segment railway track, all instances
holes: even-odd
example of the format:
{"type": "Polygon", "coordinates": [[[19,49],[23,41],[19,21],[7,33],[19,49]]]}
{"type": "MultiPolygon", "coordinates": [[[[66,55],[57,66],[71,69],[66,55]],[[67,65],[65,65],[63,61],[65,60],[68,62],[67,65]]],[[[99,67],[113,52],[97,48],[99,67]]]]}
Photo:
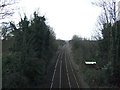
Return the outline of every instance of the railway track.
{"type": "Polygon", "coordinates": [[[70,88],[68,89],[75,88],[80,88],[78,79],[77,78],[74,71],[73,67],[71,63],[71,59],[69,53],[70,52],[66,49],[68,48],[67,44],[63,46],[58,56],[54,67],[54,71],[51,79],[50,89],[55,88],[70,88]]]}

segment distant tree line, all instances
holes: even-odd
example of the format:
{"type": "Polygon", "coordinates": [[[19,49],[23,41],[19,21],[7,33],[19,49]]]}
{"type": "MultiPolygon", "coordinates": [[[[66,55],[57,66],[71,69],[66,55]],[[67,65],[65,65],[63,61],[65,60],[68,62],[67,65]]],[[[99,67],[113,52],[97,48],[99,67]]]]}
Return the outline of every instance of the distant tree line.
{"type": "MultiPolygon", "coordinates": [[[[39,87],[42,82],[43,77],[46,73],[46,70],[49,63],[55,54],[57,47],[55,34],[50,26],[48,26],[45,22],[46,20],[44,16],[40,16],[36,13],[38,12],[34,12],[33,17],[34,15],[33,19],[30,20],[29,21],[25,15],[23,19],[22,17],[21,20],[16,26],[13,22],[10,22],[10,26],[11,32],[10,31],[11,36],[6,39],[3,39],[3,44],[4,46],[4,42],[9,40],[13,41],[9,49],[9,52],[11,52],[7,55],[3,55],[3,77],[3,88],[10,88],[35,87],[39,87]]],[[[5,46],[3,49],[6,48],[5,46]]],[[[8,45],[9,47],[9,42],[8,45]]]]}

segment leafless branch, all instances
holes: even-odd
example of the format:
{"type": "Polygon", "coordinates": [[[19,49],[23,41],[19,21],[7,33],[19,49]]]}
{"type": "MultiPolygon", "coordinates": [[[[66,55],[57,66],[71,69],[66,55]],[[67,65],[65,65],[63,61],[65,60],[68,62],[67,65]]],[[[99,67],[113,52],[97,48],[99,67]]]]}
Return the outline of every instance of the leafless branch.
{"type": "Polygon", "coordinates": [[[19,2],[16,1],[18,0],[0,0],[0,19],[3,19],[9,16],[12,16],[14,13],[14,9],[15,11],[14,7],[15,9],[14,5],[19,2]]]}
{"type": "MultiPolygon", "coordinates": [[[[102,8],[102,11],[97,20],[97,24],[96,24],[98,29],[97,29],[99,33],[103,28],[103,26],[106,22],[106,24],[111,23],[113,24],[116,20],[116,15],[117,11],[116,8],[116,4],[115,0],[100,0],[96,2],[92,2],[93,5],[97,6],[102,8]]],[[[98,37],[99,35],[100,34],[95,35],[98,37]]]]}

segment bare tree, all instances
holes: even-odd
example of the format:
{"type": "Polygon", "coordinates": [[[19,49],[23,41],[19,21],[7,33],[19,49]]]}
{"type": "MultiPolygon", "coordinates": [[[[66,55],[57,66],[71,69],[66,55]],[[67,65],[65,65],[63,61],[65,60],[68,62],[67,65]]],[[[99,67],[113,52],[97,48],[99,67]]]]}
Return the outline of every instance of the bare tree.
{"type": "Polygon", "coordinates": [[[0,0],[0,19],[3,19],[9,16],[12,16],[13,15],[16,8],[15,5],[16,4],[18,0],[0,0]]]}
{"type": "Polygon", "coordinates": [[[92,2],[92,4],[100,7],[103,9],[101,15],[99,17],[100,20],[102,24],[108,23],[106,24],[110,23],[114,23],[116,20],[116,12],[117,14],[116,5],[116,1],[114,0],[100,0],[97,2],[92,2]]]}

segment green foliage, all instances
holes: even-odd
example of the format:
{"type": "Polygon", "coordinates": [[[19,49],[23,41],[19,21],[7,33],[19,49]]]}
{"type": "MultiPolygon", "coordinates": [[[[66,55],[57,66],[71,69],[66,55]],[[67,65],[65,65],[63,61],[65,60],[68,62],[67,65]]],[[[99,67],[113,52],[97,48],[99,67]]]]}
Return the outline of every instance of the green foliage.
{"type": "Polygon", "coordinates": [[[113,49],[111,51],[113,55],[113,62],[112,60],[113,64],[112,63],[113,66],[113,73],[112,71],[113,75],[112,77],[113,79],[113,83],[118,86],[120,86],[120,77],[119,79],[120,73],[120,21],[118,21],[115,23],[114,24],[112,27],[113,39],[113,49]]]}
{"type": "Polygon", "coordinates": [[[41,83],[43,78],[46,73],[46,70],[48,65],[50,61],[53,57],[54,56],[57,49],[57,47],[55,35],[51,27],[47,25],[46,25],[44,16],[39,16],[35,11],[33,19],[29,20],[28,20],[26,16],[22,19],[21,17],[21,20],[18,25],[20,26],[17,26],[13,23],[12,22],[10,23],[12,31],[11,34],[13,34],[14,41],[12,46],[11,49],[11,55],[5,56],[3,60],[3,79],[5,80],[3,83],[3,87],[35,87],[40,86],[41,83]],[[6,73],[6,70],[8,70],[11,78],[8,81],[8,73],[6,73]],[[13,83],[13,85],[10,85],[10,83],[13,83]],[[20,80],[18,84],[18,82],[19,78],[20,80]],[[25,81],[25,83],[22,82],[25,81]],[[13,75],[14,77],[11,76],[13,75]],[[14,80],[15,79],[17,80],[14,80]]]}
{"type": "Polygon", "coordinates": [[[120,78],[119,80],[120,72],[120,66],[119,68],[120,64],[120,21],[116,21],[118,22],[115,22],[112,26],[111,23],[107,24],[105,24],[103,29],[102,31],[103,39],[97,42],[99,42],[99,59],[100,57],[103,63],[104,61],[104,64],[103,65],[107,67],[106,72],[107,77],[108,81],[107,79],[108,83],[109,83],[113,85],[118,86],[120,85],[120,78]],[[109,75],[108,73],[109,71],[109,75]]]}
{"type": "Polygon", "coordinates": [[[21,70],[22,70],[21,65],[21,61],[19,56],[21,55],[18,53],[13,53],[7,56],[3,57],[2,64],[3,68],[2,69],[2,77],[3,75],[2,79],[3,83],[2,81],[3,88],[7,87],[12,88],[23,87],[27,87],[24,85],[28,83],[28,82],[27,78],[22,75],[21,70]]]}
{"type": "Polygon", "coordinates": [[[88,60],[85,61],[96,62],[96,59],[92,58],[88,60]]]}
{"type": "Polygon", "coordinates": [[[25,77],[27,77],[30,83],[39,84],[40,84],[40,81],[44,75],[45,71],[45,64],[44,60],[39,60],[39,58],[27,58],[27,59],[22,66],[24,66],[22,68],[24,69],[22,70],[25,77]]]}
{"type": "Polygon", "coordinates": [[[106,83],[106,79],[105,72],[103,71],[99,71],[98,69],[98,71],[93,68],[89,68],[86,70],[87,71],[83,73],[87,76],[85,77],[89,77],[90,78],[86,78],[88,83],[89,83],[91,87],[97,87],[97,88],[103,85],[103,87],[106,83]]]}

